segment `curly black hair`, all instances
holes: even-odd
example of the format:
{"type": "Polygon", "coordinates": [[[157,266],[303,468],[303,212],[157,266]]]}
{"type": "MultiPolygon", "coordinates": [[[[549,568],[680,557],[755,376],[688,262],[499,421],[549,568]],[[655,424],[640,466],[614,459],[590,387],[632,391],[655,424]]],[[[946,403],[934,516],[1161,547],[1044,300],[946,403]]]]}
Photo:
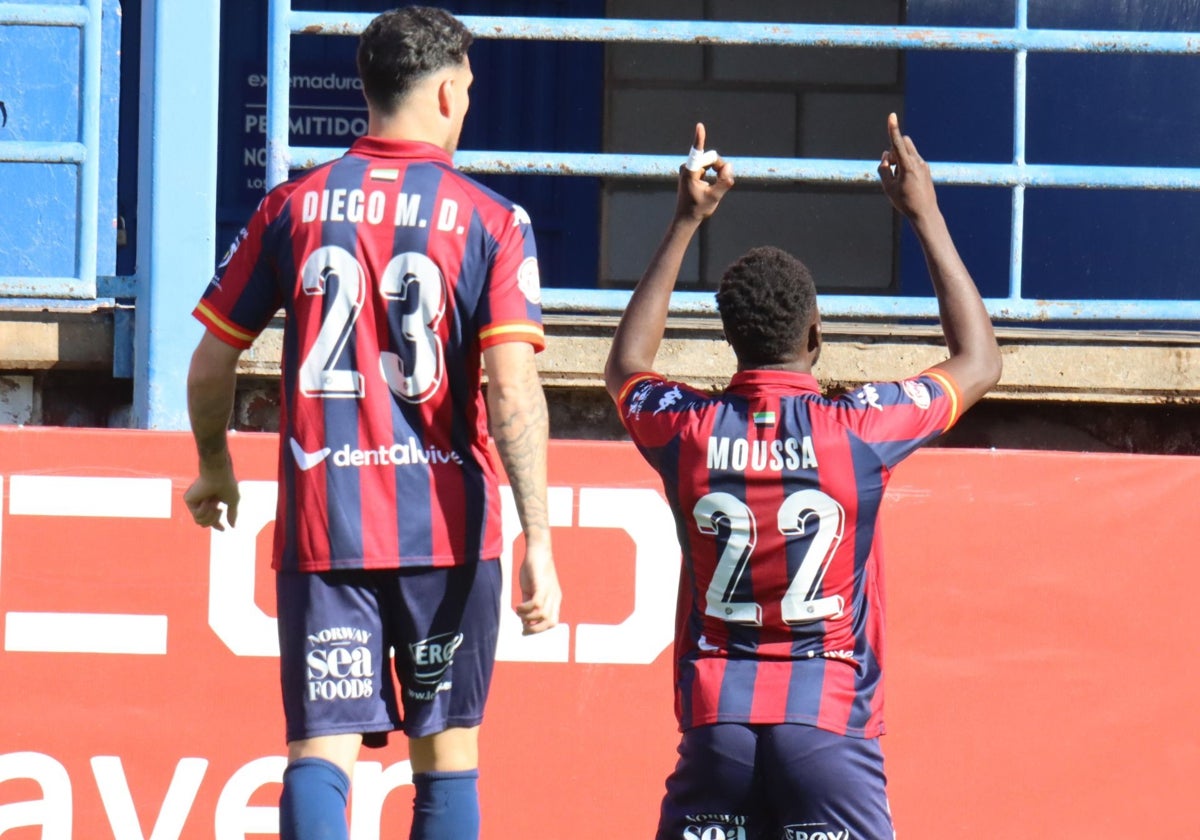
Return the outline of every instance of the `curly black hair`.
{"type": "Polygon", "coordinates": [[[802,350],[806,329],[815,317],[817,308],[815,284],[808,268],[794,256],[776,247],[766,246],[751,249],[726,269],[715,295],[726,337],[741,364],[747,366],[760,366],[784,363],[796,360],[802,350]]]}
{"type": "Polygon", "coordinates": [[[418,80],[428,74],[464,62],[474,37],[461,22],[447,11],[435,7],[413,6],[382,13],[371,21],[361,35],[357,52],[357,65],[365,96],[371,105],[390,114],[418,80]]]}

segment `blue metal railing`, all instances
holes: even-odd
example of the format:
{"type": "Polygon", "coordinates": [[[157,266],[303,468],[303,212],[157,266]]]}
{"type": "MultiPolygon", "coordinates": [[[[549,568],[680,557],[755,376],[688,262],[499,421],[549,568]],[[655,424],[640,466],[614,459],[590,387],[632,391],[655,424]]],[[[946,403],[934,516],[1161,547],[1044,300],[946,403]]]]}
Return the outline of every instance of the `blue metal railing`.
{"type": "Polygon", "coordinates": [[[79,170],[78,198],[75,235],[75,277],[24,277],[0,276],[0,294],[6,297],[92,299],[97,297],[97,253],[100,169],[100,126],[101,106],[102,0],[86,0],[84,5],[68,6],[0,3],[0,25],[74,27],[82,30],[82,46],[80,66],[82,97],[80,112],[80,142],[0,141],[0,162],[64,164],[77,166],[79,170]]]}
{"type": "MultiPolygon", "coordinates": [[[[462,16],[463,23],[479,38],[726,45],[768,45],[1008,52],[1014,54],[1014,159],[1009,163],[931,163],[934,179],[941,184],[1008,187],[1012,190],[1009,296],[985,301],[993,317],[1007,320],[1200,321],[1200,301],[1106,300],[1031,300],[1021,296],[1026,186],[1105,189],[1200,190],[1200,168],[1178,168],[1028,164],[1025,159],[1026,137],[1027,57],[1029,52],[1091,53],[1200,54],[1200,34],[1186,33],[1029,29],[1027,0],[1017,0],[1013,29],[679,21],[663,21],[462,16]]],[[[288,0],[271,0],[268,43],[267,180],[270,187],[285,179],[289,168],[315,165],[338,157],[340,149],[288,146],[290,39],[293,34],[357,35],[374,14],[295,11],[288,0]]],[[[485,174],[540,174],[641,178],[674,178],[679,156],[465,151],[456,155],[456,164],[466,172],[485,174]]],[[[764,158],[738,158],[738,178],[743,181],[800,181],[819,184],[858,185],[876,183],[878,161],[764,158]]],[[[822,295],[821,304],[825,316],[864,318],[935,318],[938,312],[936,299],[859,295],[822,295]]],[[[622,311],[629,297],[628,291],[543,290],[543,306],[554,311],[622,311]]],[[[673,313],[705,313],[715,310],[711,293],[676,292],[671,300],[673,313]]]]}

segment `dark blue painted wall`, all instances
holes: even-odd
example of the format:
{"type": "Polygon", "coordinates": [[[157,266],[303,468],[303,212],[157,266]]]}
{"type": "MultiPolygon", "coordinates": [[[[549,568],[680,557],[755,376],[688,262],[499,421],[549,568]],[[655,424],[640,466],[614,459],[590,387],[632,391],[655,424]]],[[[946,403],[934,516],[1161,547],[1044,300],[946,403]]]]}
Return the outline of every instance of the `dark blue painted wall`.
{"type": "MultiPolygon", "coordinates": [[[[1031,54],[1028,59],[1027,161],[1035,163],[1200,167],[1200,57],[1168,56],[1031,54]]],[[[1033,298],[1194,298],[1200,297],[1200,235],[1200,195],[1193,193],[1027,189],[1023,296],[1033,298]]],[[[1009,162],[1012,158],[1013,57],[995,54],[910,52],[905,58],[906,128],[929,160],[1009,162]]],[[[942,203],[963,255],[986,296],[1007,296],[1011,206],[1008,189],[941,188],[942,203]]],[[[1029,27],[1070,29],[1200,31],[1199,0],[1029,0],[1029,27]]],[[[907,22],[914,25],[1011,26],[1016,19],[1013,0],[908,0],[907,22]]],[[[928,295],[930,290],[920,252],[908,230],[903,237],[900,286],[904,295],[928,295]]]]}
{"type": "MultiPolygon", "coordinates": [[[[488,150],[600,151],[604,49],[600,45],[477,40],[470,53],[473,70],[472,102],[460,144],[461,149],[488,150]]],[[[262,195],[263,157],[250,161],[266,141],[253,117],[264,114],[266,61],[266,0],[240,3],[222,3],[222,34],[218,217],[220,250],[233,237],[262,195]]],[[[599,185],[598,180],[531,176],[486,176],[479,179],[526,208],[535,223],[543,284],[549,287],[595,286],[598,261],[599,225],[599,185]]],[[[366,120],[360,92],[347,86],[355,76],[356,37],[307,36],[292,39],[292,76],[332,80],[333,90],[292,87],[292,118],[312,117],[331,130],[292,135],[291,143],[344,148],[354,140],[353,120],[366,120]]],[[[508,0],[504,2],[465,0],[444,6],[460,15],[603,16],[603,0],[508,0]]],[[[293,4],[300,9],[376,12],[408,4],[387,0],[307,0],[293,4]]]]}

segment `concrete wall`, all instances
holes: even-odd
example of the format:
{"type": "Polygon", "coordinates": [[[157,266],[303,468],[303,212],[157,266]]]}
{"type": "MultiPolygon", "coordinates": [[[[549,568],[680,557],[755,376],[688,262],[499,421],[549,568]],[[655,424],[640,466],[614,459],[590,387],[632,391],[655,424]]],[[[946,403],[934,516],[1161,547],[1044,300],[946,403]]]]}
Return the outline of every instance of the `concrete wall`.
{"type": "MultiPolygon", "coordinates": [[[[712,146],[731,158],[746,156],[877,159],[885,144],[883,125],[887,112],[902,110],[901,60],[898,51],[720,46],[686,45],[611,45],[607,51],[604,148],[611,153],[686,154],[695,122],[705,122],[712,146]]],[[[724,203],[718,223],[709,225],[689,251],[680,280],[680,288],[712,289],[726,266],[749,247],[770,243],[789,250],[810,265],[821,291],[888,291],[894,285],[895,237],[891,208],[876,189],[791,188],[742,182],[724,203]]],[[[621,18],[884,24],[902,23],[903,3],[898,0],[755,0],[608,0],[608,17],[621,18]]],[[[604,186],[601,278],[617,288],[635,283],[654,249],[673,206],[673,184],[611,180],[604,186]]]]}

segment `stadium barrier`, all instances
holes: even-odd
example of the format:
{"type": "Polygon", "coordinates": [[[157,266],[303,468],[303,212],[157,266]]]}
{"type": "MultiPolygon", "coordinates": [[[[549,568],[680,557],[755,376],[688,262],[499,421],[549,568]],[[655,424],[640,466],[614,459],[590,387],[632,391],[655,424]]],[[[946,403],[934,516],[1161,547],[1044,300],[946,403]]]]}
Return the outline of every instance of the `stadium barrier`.
{"type": "MultiPolygon", "coordinates": [[[[463,22],[480,38],[640,43],[981,51],[1010,53],[1014,56],[1013,159],[1005,163],[931,163],[934,180],[941,184],[1006,187],[1012,190],[1008,297],[984,301],[994,318],[1019,321],[1190,321],[1200,319],[1200,300],[1035,300],[1022,295],[1026,187],[1106,189],[1200,190],[1199,168],[1032,164],[1026,162],[1027,60],[1029,52],[1190,55],[1200,53],[1200,35],[1193,33],[1029,29],[1029,0],[1015,0],[1015,20],[1012,28],[990,28],[780,23],[692,20],[675,21],[481,16],[462,15],[463,22]]],[[[288,145],[290,39],[294,35],[357,35],[374,14],[295,10],[291,0],[269,0],[267,128],[267,187],[283,182],[290,168],[313,166],[340,155],[342,150],[288,145]]],[[[674,178],[681,156],[465,150],[456,153],[455,165],[471,173],[656,178],[674,178]]],[[[737,169],[739,181],[859,185],[876,183],[878,161],[738,157],[737,169]]],[[[866,319],[937,318],[938,306],[935,298],[832,294],[820,298],[824,316],[866,319]]],[[[542,305],[553,311],[622,312],[631,293],[619,290],[546,289],[542,305]]],[[[671,307],[675,313],[712,313],[716,307],[709,292],[674,292],[671,307]]]]}
{"type": "Polygon", "coordinates": [[[83,0],[79,6],[26,3],[0,3],[0,26],[74,27],[81,31],[79,90],[79,138],[74,141],[0,140],[0,163],[39,163],[69,165],[78,168],[77,208],[74,219],[75,257],[75,275],[70,277],[48,277],[0,276],[0,297],[57,298],[91,300],[97,297],[98,219],[100,200],[101,138],[101,61],[103,0],[83,0]]]}
{"type": "MultiPolygon", "coordinates": [[[[81,30],[80,137],[72,142],[0,141],[0,162],[58,162],[80,168],[79,212],[75,220],[76,276],[43,278],[0,277],[0,295],[9,307],[65,306],[136,297],[136,317],[117,309],[114,366],[134,378],[134,422],[143,428],[186,428],[184,383],[187,356],[200,332],[188,315],[215,255],[217,102],[220,25],[217,0],[148,0],[143,4],[137,277],[96,277],[99,124],[101,116],[99,57],[102,0],[81,0],[79,4],[0,3],[0,26],[44,25],[81,30]]],[[[1008,295],[986,301],[994,317],[1021,321],[1184,322],[1200,320],[1199,300],[1032,300],[1021,292],[1026,188],[1193,190],[1200,188],[1200,169],[1181,167],[1078,166],[1030,164],[1025,159],[1027,58],[1030,52],[1187,55],[1200,53],[1200,37],[1194,33],[1030,29],[1028,0],[1016,0],[1012,28],[972,28],[473,16],[463,18],[479,37],[625,43],[678,43],[918,50],[973,50],[1013,55],[1013,159],[994,163],[933,165],[939,183],[992,186],[1012,191],[1012,214],[1008,295]]],[[[287,147],[289,51],[293,34],[347,35],[359,32],[370,16],[295,10],[289,0],[270,0],[268,130],[270,183],[278,181],[289,166],[319,162],[330,150],[287,147]]],[[[458,162],[469,172],[562,174],[566,176],[670,177],[678,163],[676,156],[462,151],[458,162]]],[[[854,185],[874,180],[874,161],[773,158],[739,159],[741,179],[854,185]]],[[[931,298],[830,295],[821,300],[826,316],[862,319],[932,318],[938,310],[931,298]]],[[[548,289],[543,297],[547,309],[562,312],[622,310],[629,296],[625,291],[548,289]]],[[[671,304],[677,313],[711,312],[711,295],[680,291],[671,304]]]]}
{"type": "MultiPolygon", "coordinates": [[[[1174,457],[926,450],[898,467],[885,500],[882,535],[888,567],[888,729],[884,742],[898,836],[942,840],[963,838],[1193,836],[1196,824],[1189,802],[1200,767],[1200,681],[1187,665],[1190,647],[1200,635],[1200,613],[1187,605],[1200,580],[1191,550],[1200,537],[1190,492],[1200,479],[1200,460],[1174,457]]],[[[233,838],[276,833],[278,784],[284,763],[269,558],[277,437],[240,433],[231,440],[244,492],[239,526],[223,534],[195,528],[181,500],[195,456],[183,433],[0,429],[0,675],[0,832],[6,840],[233,838]]],[[[650,836],[675,747],[670,658],[679,550],[657,480],[629,444],[555,442],[550,455],[551,513],[565,596],[563,626],[527,639],[507,610],[482,746],[484,840],[526,836],[588,840],[650,836]]],[[[413,788],[402,737],[387,748],[364,753],[355,774],[351,809],[353,840],[405,836],[413,788]]],[[[505,533],[518,532],[510,503],[505,533]]],[[[503,561],[511,591],[511,544],[503,561]]]]}

